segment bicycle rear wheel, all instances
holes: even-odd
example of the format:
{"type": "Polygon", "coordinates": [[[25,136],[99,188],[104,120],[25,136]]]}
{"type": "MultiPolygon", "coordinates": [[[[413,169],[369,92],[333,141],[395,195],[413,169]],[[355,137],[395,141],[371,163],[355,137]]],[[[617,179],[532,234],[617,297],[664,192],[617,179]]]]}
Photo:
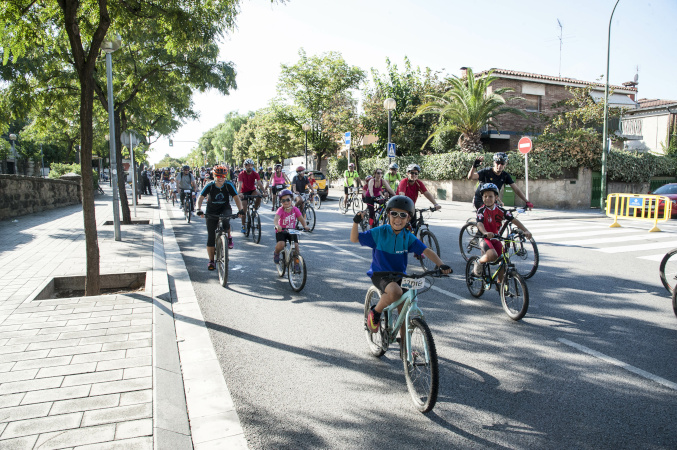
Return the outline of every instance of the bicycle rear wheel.
{"type": "Polygon", "coordinates": [[[257,244],[260,242],[261,236],[261,224],[259,215],[255,212],[252,213],[251,221],[251,225],[252,237],[255,243],[257,244]]]}
{"type": "Polygon", "coordinates": [[[310,204],[307,204],[304,209],[306,223],[311,232],[314,230],[316,223],[316,216],[315,212],[313,208],[310,204]]]}
{"type": "Polygon", "coordinates": [[[381,295],[380,291],[375,286],[371,286],[368,290],[365,298],[364,309],[364,315],[363,324],[370,353],[375,356],[378,357],[382,356],[386,351],[382,345],[382,330],[380,330],[376,333],[371,333],[367,326],[367,317],[370,309],[379,302],[381,295]]]}
{"type": "Polygon", "coordinates": [[[289,283],[292,288],[296,292],[300,292],[305,285],[307,276],[306,270],[306,266],[303,258],[300,254],[295,256],[292,256],[289,268],[288,269],[288,275],[289,283]]]}
{"type": "MultiPolygon", "coordinates": [[[[522,235],[519,235],[519,241],[513,242],[509,245],[509,250],[511,254],[511,261],[520,275],[525,279],[532,277],[536,273],[539,262],[539,254],[537,245],[533,237],[529,239],[522,235]]],[[[675,265],[677,269],[677,260],[675,265]]]]}
{"type": "Polygon", "coordinates": [[[459,246],[461,254],[466,261],[473,255],[481,256],[481,250],[479,246],[479,237],[476,236],[478,230],[475,222],[468,222],[461,228],[459,236],[459,246]]]}
{"type": "Polygon", "coordinates": [[[524,317],[528,309],[529,301],[528,289],[522,276],[514,269],[509,271],[505,275],[503,280],[500,285],[500,293],[502,306],[507,315],[513,320],[517,321],[524,317]]]}
{"type": "Polygon", "coordinates": [[[669,293],[673,292],[677,283],[677,249],[672,249],[662,258],[659,268],[660,278],[662,283],[669,293]]]}
{"type": "MultiPolygon", "coordinates": [[[[439,256],[440,256],[440,249],[438,241],[436,237],[433,232],[428,229],[424,228],[420,233],[419,238],[424,244],[439,256]]],[[[426,271],[435,270],[437,266],[428,258],[421,254],[419,261],[422,267],[426,271]]]]}
{"type": "Polygon", "coordinates": [[[414,318],[409,323],[411,354],[405,354],[403,361],[405,375],[407,386],[413,401],[418,410],[425,413],[431,411],[435,405],[438,393],[439,381],[438,359],[432,334],[426,322],[421,318],[414,318]]]}
{"type": "Polygon", "coordinates": [[[228,254],[227,239],[225,234],[219,234],[216,244],[215,255],[215,261],[217,269],[220,284],[224,287],[227,285],[228,279],[228,254]]]}
{"type": "Polygon", "coordinates": [[[347,212],[347,207],[346,209],[345,203],[346,199],[345,196],[341,196],[339,200],[338,208],[341,213],[344,214],[347,212]]]}
{"type": "Polygon", "coordinates": [[[478,256],[471,256],[466,264],[465,275],[466,284],[471,295],[478,298],[483,294],[484,290],[484,282],[483,277],[479,277],[474,274],[474,264],[476,260],[480,260],[478,256]]]}

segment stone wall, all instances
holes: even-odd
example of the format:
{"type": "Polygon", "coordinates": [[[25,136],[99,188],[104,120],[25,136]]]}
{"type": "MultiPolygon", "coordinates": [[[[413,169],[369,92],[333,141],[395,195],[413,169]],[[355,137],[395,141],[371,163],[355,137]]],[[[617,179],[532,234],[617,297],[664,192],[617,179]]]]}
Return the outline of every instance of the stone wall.
{"type": "Polygon", "coordinates": [[[72,181],[14,175],[0,175],[0,220],[51,209],[81,203],[80,184],[72,181]]]}

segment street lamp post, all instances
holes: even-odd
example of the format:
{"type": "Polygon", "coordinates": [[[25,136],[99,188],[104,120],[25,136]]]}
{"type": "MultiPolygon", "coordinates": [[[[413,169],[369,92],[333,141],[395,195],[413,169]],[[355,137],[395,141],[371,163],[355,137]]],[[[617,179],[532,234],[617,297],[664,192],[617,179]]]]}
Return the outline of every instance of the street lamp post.
{"type": "Polygon", "coordinates": [[[305,135],[305,148],[304,152],[305,158],[305,166],[307,170],[308,168],[307,149],[308,149],[307,142],[307,134],[311,127],[308,123],[304,123],[302,126],[302,130],[304,131],[305,135]]]}
{"type": "MultiPolygon", "coordinates": [[[[384,102],[384,107],[388,112],[388,144],[392,143],[391,142],[391,130],[392,112],[396,107],[396,103],[395,99],[391,98],[387,98],[384,102]]],[[[392,162],[392,158],[390,158],[391,163],[392,162]]]]}
{"type": "Polygon", "coordinates": [[[227,148],[224,146],[222,147],[223,155],[223,162],[225,166],[226,163],[226,152],[227,148]]]}
{"type": "Polygon", "coordinates": [[[603,149],[601,175],[601,188],[600,209],[604,211],[605,207],[607,184],[607,153],[609,152],[608,133],[608,105],[609,83],[609,72],[610,50],[610,34],[613,15],[618,4],[619,0],[617,0],[611,14],[609,22],[608,35],[607,61],[604,106],[603,138],[603,149]]]}
{"type": "Polygon", "coordinates": [[[204,165],[207,166],[206,152],[204,149],[202,152],[204,161],[204,165]]]}
{"type": "Polygon", "coordinates": [[[114,238],[117,242],[121,240],[120,231],[120,223],[119,202],[117,182],[116,152],[115,145],[114,107],[113,98],[112,71],[112,53],[121,47],[121,39],[118,34],[114,41],[106,40],[102,42],[101,48],[106,54],[107,91],[108,95],[109,129],[110,157],[111,177],[112,181],[113,201],[114,231],[114,238]]]}

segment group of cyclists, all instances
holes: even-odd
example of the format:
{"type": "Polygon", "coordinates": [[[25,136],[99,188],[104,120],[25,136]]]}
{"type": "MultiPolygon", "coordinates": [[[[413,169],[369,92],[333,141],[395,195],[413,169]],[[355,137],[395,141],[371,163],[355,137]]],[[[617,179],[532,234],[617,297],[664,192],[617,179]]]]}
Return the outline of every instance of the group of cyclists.
{"type": "MultiPolygon", "coordinates": [[[[285,235],[287,222],[299,220],[305,228],[306,224],[302,214],[306,193],[314,194],[314,182],[311,172],[300,166],[296,168],[296,174],[290,181],[281,164],[256,170],[253,159],[246,159],[241,170],[220,165],[213,168],[203,167],[195,170],[197,176],[187,164],[179,170],[165,168],[156,171],[156,178],[161,179],[163,188],[179,194],[181,205],[185,199],[185,191],[200,192],[196,202],[198,215],[203,215],[202,207],[205,201],[207,215],[232,214],[231,198],[235,204],[242,221],[241,232],[245,233],[245,213],[249,201],[255,202],[254,208],[259,209],[262,194],[266,193],[273,199],[271,211],[275,212],[276,245],[274,260],[279,253],[279,243],[291,237],[285,235]]],[[[479,264],[497,260],[501,253],[500,242],[492,238],[504,220],[512,221],[530,236],[528,230],[504,209],[498,197],[501,188],[505,185],[511,186],[517,196],[523,200],[528,208],[533,207],[521,190],[516,186],[512,177],[504,170],[509,156],[502,152],[494,154],[492,166],[478,170],[484,161],[483,157],[476,158],[466,178],[479,182],[472,202],[477,211],[478,229],[486,236],[482,244],[483,254],[479,264]]],[[[409,164],[406,169],[406,176],[400,178],[398,164],[392,162],[386,172],[379,167],[363,180],[355,169],[355,164],[351,162],[343,175],[345,198],[351,188],[361,190],[369,219],[369,228],[375,227],[375,216],[376,204],[401,196],[408,198],[413,208],[420,195],[426,197],[437,211],[442,208],[420,179],[421,167],[417,164],[409,164]]],[[[214,234],[218,220],[207,218],[208,237],[207,241],[208,269],[214,270],[214,234]]],[[[233,241],[229,223],[227,225],[228,247],[233,249],[233,241]]],[[[478,265],[475,269],[478,274],[483,269],[478,265]]]]}

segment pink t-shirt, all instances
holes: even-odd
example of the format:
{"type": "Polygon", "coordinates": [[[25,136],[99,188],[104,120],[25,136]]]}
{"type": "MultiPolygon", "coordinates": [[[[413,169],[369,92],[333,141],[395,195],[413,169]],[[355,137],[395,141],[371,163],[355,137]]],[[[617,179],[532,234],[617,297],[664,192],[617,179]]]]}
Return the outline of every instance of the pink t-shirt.
{"type": "Polygon", "coordinates": [[[295,229],[296,225],[296,219],[302,217],[302,213],[297,207],[293,207],[292,211],[288,212],[285,211],[284,207],[280,207],[275,214],[280,217],[279,224],[281,227],[289,229],[295,229]]]}

